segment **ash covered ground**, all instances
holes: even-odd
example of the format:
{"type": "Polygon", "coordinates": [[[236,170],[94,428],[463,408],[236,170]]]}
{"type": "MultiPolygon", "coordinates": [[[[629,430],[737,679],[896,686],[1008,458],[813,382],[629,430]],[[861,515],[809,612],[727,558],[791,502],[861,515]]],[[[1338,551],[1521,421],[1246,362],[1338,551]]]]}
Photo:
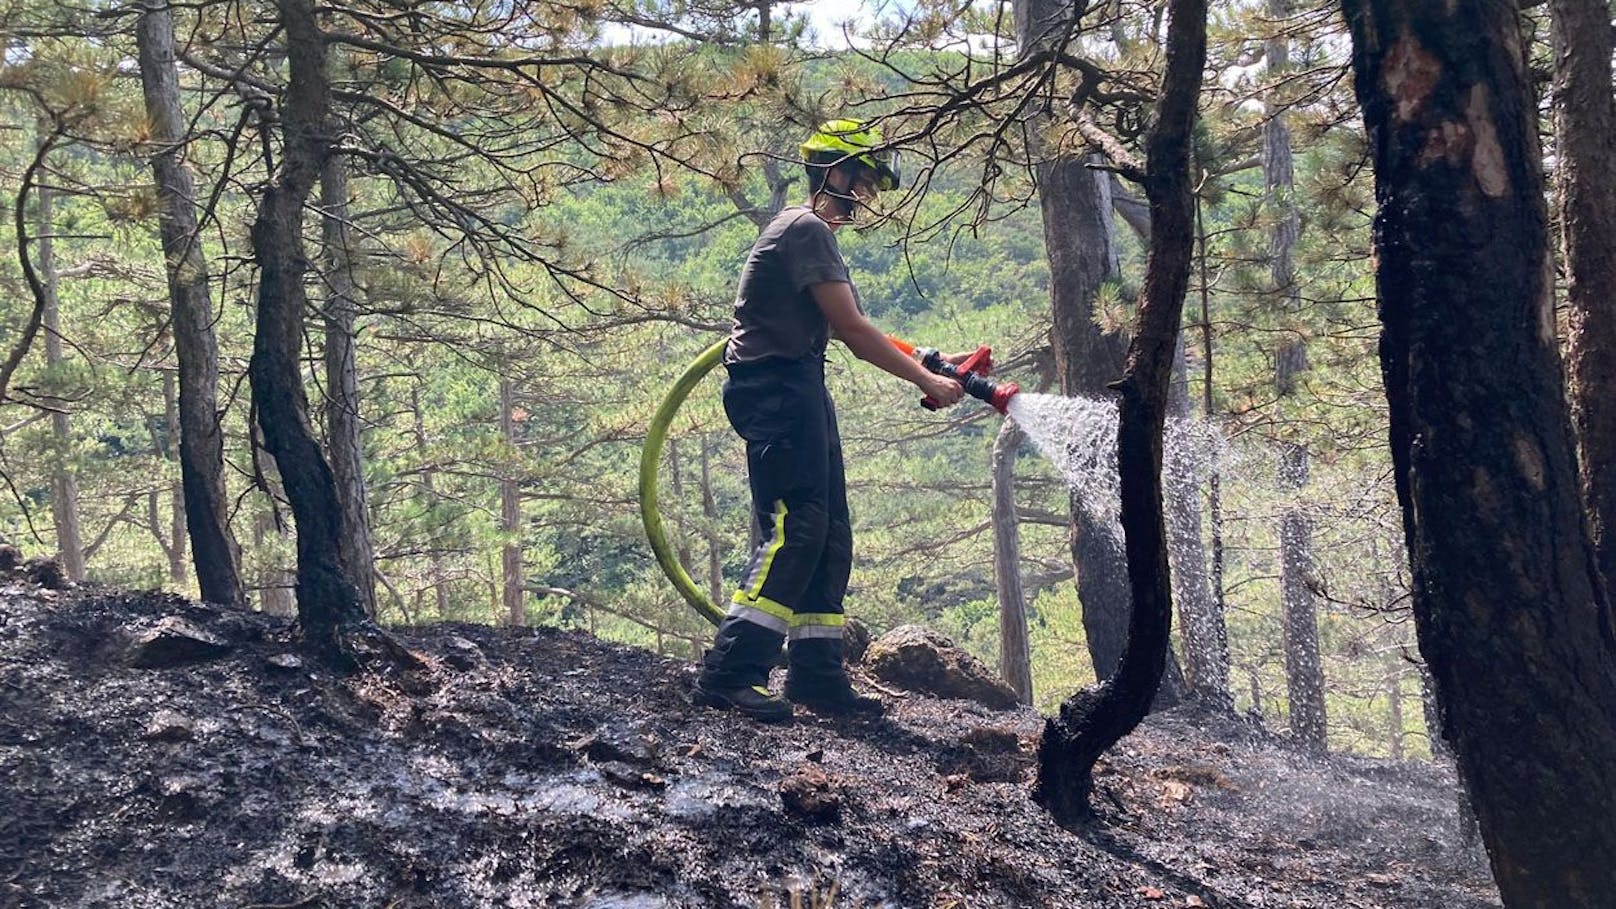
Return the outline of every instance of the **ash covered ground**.
{"type": "Polygon", "coordinates": [[[1451,773],[1429,765],[1305,755],[1278,738],[1234,720],[1171,712],[1155,717],[1112,752],[1098,776],[1100,822],[1078,833],[1057,829],[1027,797],[1039,716],[913,695],[889,700],[884,720],[825,720],[802,714],[791,726],[765,726],[688,704],[692,665],[565,631],[450,625],[395,630],[427,668],[386,674],[335,675],[301,653],[287,620],[189,603],[171,596],[102,590],[50,591],[16,577],[0,585],[0,907],[584,907],[610,909],[685,907],[973,907],[1438,907],[1452,909],[1499,906],[1478,846],[1463,842],[1451,773]]]}

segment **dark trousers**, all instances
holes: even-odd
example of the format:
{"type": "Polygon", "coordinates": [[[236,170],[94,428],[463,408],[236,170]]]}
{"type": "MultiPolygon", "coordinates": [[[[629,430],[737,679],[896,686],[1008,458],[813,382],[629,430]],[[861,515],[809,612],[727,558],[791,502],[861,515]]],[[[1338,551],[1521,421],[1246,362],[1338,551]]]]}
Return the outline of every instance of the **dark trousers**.
{"type": "Polygon", "coordinates": [[[731,365],[723,394],[724,407],[734,429],[746,442],[749,481],[761,540],[705,659],[704,682],[719,687],[766,684],[769,668],[775,663],[783,640],[789,639],[789,671],[794,683],[834,682],[843,679],[842,657],[843,603],[852,562],[852,538],[840,438],[833,404],[824,384],[822,360],[769,362],[731,365]]]}

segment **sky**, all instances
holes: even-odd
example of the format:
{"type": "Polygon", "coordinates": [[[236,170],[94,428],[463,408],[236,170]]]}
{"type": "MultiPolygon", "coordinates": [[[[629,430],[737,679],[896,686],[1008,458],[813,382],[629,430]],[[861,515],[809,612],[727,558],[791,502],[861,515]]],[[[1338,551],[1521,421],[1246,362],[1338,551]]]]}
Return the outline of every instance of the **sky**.
{"type": "Polygon", "coordinates": [[[812,0],[808,2],[787,4],[793,13],[807,13],[821,46],[845,46],[846,42],[842,34],[842,24],[851,20],[855,22],[854,31],[861,26],[869,24],[878,8],[891,5],[887,3],[872,3],[865,0],[812,0]]]}

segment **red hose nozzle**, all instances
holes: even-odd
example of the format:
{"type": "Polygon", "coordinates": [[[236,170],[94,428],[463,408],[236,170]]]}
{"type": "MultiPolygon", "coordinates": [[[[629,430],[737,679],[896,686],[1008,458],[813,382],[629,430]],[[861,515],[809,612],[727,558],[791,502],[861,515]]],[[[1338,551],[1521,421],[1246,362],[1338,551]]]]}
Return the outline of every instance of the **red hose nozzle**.
{"type": "Polygon", "coordinates": [[[1020,391],[1019,384],[1012,382],[1006,382],[1001,384],[997,382],[987,402],[1002,414],[1008,415],[1008,405],[1010,401],[1020,391]]]}

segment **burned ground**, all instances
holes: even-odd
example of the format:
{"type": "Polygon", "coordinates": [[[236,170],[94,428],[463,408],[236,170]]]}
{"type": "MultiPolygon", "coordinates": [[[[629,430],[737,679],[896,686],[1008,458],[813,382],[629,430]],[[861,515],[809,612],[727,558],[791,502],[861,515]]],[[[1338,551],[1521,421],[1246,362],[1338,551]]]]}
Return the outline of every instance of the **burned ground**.
{"type": "Polygon", "coordinates": [[[888,718],[764,726],[688,704],[691,665],[565,631],[450,625],[396,631],[428,668],[399,674],[335,675],[300,653],[286,620],[197,605],[170,596],[98,590],[56,592],[16,579],[0,588],[0,907],[581,907],[629,909],[788,906],[791,889],[847,907],[1437,907],[1459,909],[1499,905],[1477,846],[1463,842],[1450,772],[1431,765],[1310,756],[1246,723],[1179,712],[1156,716],[1108,757],[1099,774],[1100,823],[1078,834],[1057,829],[1026,796],[1038,715],[915,696],[889,699],[888,718]]]}

